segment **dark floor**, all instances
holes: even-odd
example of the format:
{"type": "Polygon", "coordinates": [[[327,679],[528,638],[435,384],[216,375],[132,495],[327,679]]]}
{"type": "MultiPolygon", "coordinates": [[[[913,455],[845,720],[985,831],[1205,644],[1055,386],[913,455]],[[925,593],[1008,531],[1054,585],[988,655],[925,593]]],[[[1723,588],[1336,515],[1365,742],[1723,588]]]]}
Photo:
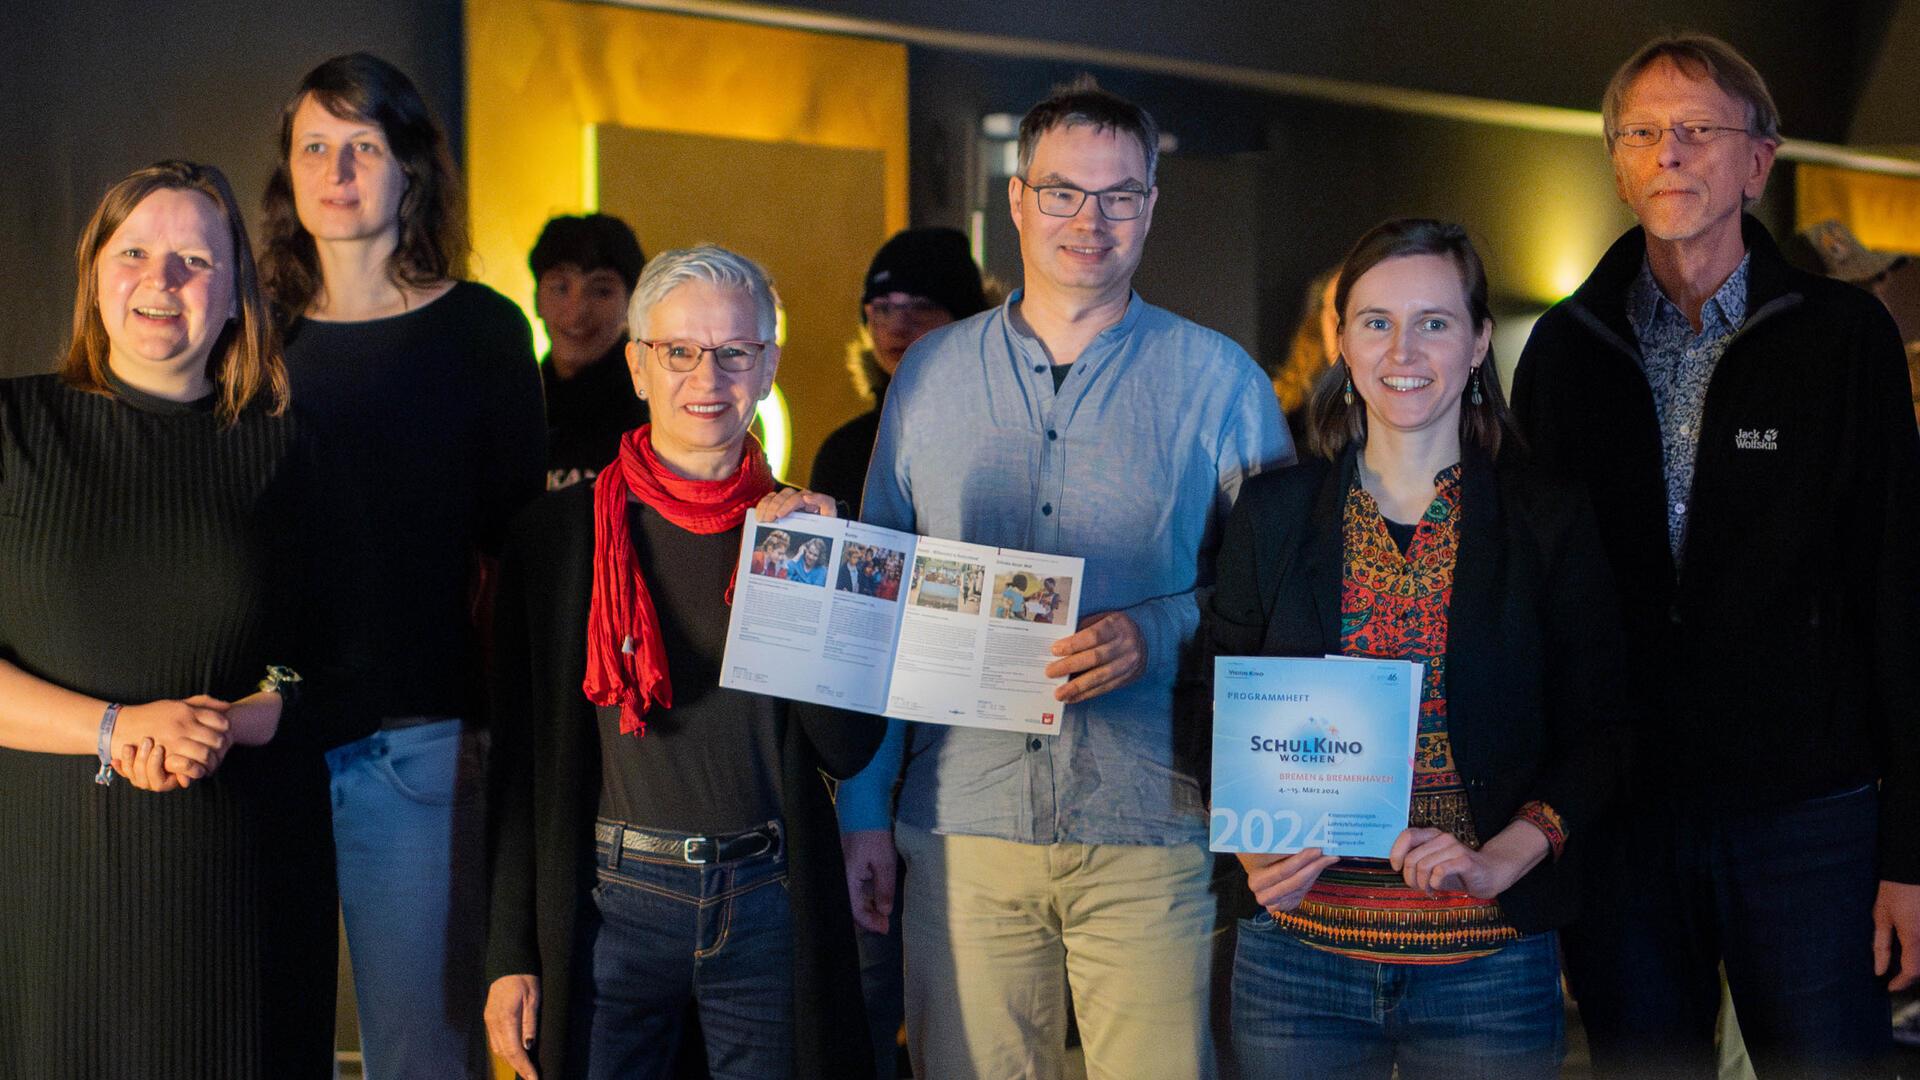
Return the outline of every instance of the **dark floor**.
{"type": "MultiPolygon", "coordinates": [[[[342,949],[336,1047],[341,1048],[335,1071],[336,1080],[358,1080],[363,1075],[358,1054],[358,1035],[349,970],[342,949]]],[[[1561,1080],[1588,1080],[1592,1077],[1584,1031],[1572,999],[1567,1000],[1567,1054],[1561,1069],[1561,1080]]],[[[1896,1076],[1899,1080],[1920,1080],[1920,1046],[1904,1046],[1897,1049],[1895,1058],[1896,1076]]],[[[1755,1080],[1752,1071],[1741,1058],[1722,1070],[1720,1080],[1755,1080]]],[[[1085,1080],[1084,1066],[1075,1046],[1068,1056],[1067,1073],[1061,1080],[1085,1080]]],[[[1920,992],[1896,995],[1894,1008],[1920,1000],[1920,992]]],[[[496,1061],[495,1080],[512,1080],[512,1074],[496,1061]]],[[[911,1077],[904,1050],[900,1054],[900,1077],[911,1077]]]]}

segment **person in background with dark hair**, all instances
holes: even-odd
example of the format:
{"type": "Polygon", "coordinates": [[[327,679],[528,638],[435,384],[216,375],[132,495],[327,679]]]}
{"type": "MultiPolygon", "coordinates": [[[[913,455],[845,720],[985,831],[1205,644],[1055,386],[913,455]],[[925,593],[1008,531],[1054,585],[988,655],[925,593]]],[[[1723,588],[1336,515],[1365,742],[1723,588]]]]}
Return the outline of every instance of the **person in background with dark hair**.
{"type": "Polygon", "coordinates": [[[598,213],[581,216],[558,216],[547,221],[530,255],[529,264],[536,281],[535,310],[545,326],[552,346],[541,367],[548,428],[548,490],[591,479],[615,456],[620,436],[649,422],[648,407],[636,396],[623,358],[628,301],[646,259],[632,229],[617,217],[598,213]]]}
{"type": "Polygon", "coordinates": [[[1696,35],[1650,41],[1617,70],[1603,97],[1604,133],[1618,192],[1640,222],[1606,253],[1585,283],[1537,322],[1516,372],[1516,412],[1542,461],[1586,485],[1615,575],[1638,673],[1655,705],[1637,739],[1619,812],[1593,830],[1583,918],[1565,933],[1567,968],[1600,1076],[1642,1077],[1710,1074],[1721,967],[1758,1076],[1877,1076],[1890,1041],[1888,992],[1876,977],[1898,965],[1895,990],[1920,982],[1920,568],[1911,553],[1920,528],[1920,439],[1908,409],[1897,327],[1883,306],[1861,289],[1792,269],[1763,225],[1742,210],[1763,193],[1780,139],[1780,118],[1762,76],[1725,41],[1696,35]]]}
{"type": "Polygon", "coordinates": [[[861,336],[848,347],[848,367],[860,392],[874,401],[874,409],[847,422],[828,436],[815,457],[810,480],[813,489],[836,498],[857,513],[887,387],[908,347],[932,330],[980,312],[988,307],[980,272],[965,234],[951,228],[927,227],[898,232],[876,252],[866,276],[862,294],[861,336]]]}
{"type": "MultiPolygon", "coordinates": [[[[1244,478],[1292,462],[1292,449],[1266,377],[1230,339],[1148,304],[1131,287],[1154,217],[1159,134],[1148,112],[1082,78],[1037,103],[1023,118],[1007,200],[1020,240],[1025,285],[1000,307],[935,330],[911,347],[883,407],[861,510],[863,520],[908,532],[1083,557],[1083,619],[1053,646],[1047,677],[1060,680],[1058,736],[893,721],[873,764],[843,785],[838,803],[857,922],[877,934],[890,927],[898,860],[905,859],[903,927],[909,1053],[917,1075],[940,1077],[1058,1076],[1064,1061],[1069,1000],[1079,1023],[1089,1077],[1208,1077],[1216,1068],[1208,1014],[1219,919],[1199,776],[1204,748],[1175,717],[1174,687],[1191,650],[1220,528],[1244,478]]],[[[963,607],[976,603],[987,583],[983,566],[958,574],[963,607]]]]}
{"type": "Polygon", "coordinates": [[[1247,1077],[1528,1077],[1555,1078],[1564,1045],[1556,930],[1574,915],[1580,888],[1573,856],[1585,827],[1610,794],[1613,722],[1625,708],[1620,630],[1603,553],[1583,501],[1528,470],[1493,366],[1485,271],[1463,229],[1439,221],[1400,218],[1370,230],[1347,257],[1336,282],[1340,359],[1320,377],[1307,412],[1312,459],[1247,482],[1228,522],[1206,624],[1211,656],[1336,654],[1416,661],[1424,666],[1409,828],[1395,840],[1389,860],[1336,859],[1313,847],[1292,855],[1240,854],[1247,873],[1233,982],[1233,1029],[1238,1062],[1247,1077]]]}
{"type": "Polygon", "coordinates": [[[507,521],[544,486],[546,430],[530,331],[518,307],[484,286],[459,279],[469,255],[457,182],[443,133],[408,77],[376,56],[357,54],[330,59],[309,73],[281,111],[280,161],[266,192],[265,284],[288,324],[288,367],[299,406],[348,451],[346,484],[365,509],[369,546],[353,555],[374,587],[363,617],[377,657],[367,685],[381,730],[332,752],[334,836],[367,1074],[377,1080],[446,1080],[480,1073],[481,943],[484,930],[482,679],[474,624],[478,560],[497,552],[507,521]]]}
{"type": "Polygon", "coordinates": [[[336,914],[327,826],[326,745],[355,734],[348,638],[330,614],[346,595],[333,585],[328,534],[350,516],[330,510],[313,445],[291,415],[279,338],[258,286],[242,214],[225,177],[214,167],[170,160],[134,172],[108,190],[80,238],[73,336],[60,374],[0,380],[0,866],[0,1077],[58,1080],[320,1080],[331,1076],[336,914]]]}

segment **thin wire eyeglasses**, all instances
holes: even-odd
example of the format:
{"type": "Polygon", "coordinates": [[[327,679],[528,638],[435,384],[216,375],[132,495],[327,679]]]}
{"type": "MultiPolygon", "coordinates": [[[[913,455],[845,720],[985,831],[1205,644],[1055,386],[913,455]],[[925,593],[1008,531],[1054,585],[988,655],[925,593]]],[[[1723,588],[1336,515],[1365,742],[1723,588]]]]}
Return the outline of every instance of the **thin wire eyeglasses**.
{"type": "Polygon", "coordinates": [[[1089,196],[1095,197],[1101,216],[1111,221],[1125,221],[1137,219],[1144,213],[1148,199],[1148,192],[1124,188],[1109,189],[1091,192],[1072,185],[1060,184],[1033,185],[1023,178],[1015,177],[1027,188],[1033,192],[1040,212],[1048,216],[1069,218],[1078,214],[1089,196]]]}
{"type": "Polygon", "coordinates": [[[687,340],[657,340],[637,339],[667,370],[679,373],[691,372],[697,368],[704,354],[713,354],[717,367],[726,372],[741,373],[754,370],[767,346],[768,342],[744,339],[729,341],[710,346],[687,340]]]}
{"type": "Polygon", "coordinates": [[[1730,133],[1748,133],[1748,128],[1692,122],[1662,127],[1644,124],[1629,124],[1613,133],[1616,141],[1624,145],[1637,148],[1649,148],[1657,145],[1667,133],[1672,133],[1678,142],[1688,145],[1697,145],[1710,142],[1730,133]]]}

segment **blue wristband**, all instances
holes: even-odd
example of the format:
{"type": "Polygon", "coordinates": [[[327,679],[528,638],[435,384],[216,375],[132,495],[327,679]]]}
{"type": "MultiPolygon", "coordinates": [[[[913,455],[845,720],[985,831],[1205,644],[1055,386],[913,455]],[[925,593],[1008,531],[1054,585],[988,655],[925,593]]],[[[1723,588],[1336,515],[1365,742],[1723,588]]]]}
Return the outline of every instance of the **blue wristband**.
{"type": "Polygon", "coordinates": [[[97,748],[100,767],[94,779],[97,785],[110,785],[115,775],[112,767],[111,740],[118,715],[123,706],[119,703],[110,703],[104,712],[99,729],[97,748]]]}

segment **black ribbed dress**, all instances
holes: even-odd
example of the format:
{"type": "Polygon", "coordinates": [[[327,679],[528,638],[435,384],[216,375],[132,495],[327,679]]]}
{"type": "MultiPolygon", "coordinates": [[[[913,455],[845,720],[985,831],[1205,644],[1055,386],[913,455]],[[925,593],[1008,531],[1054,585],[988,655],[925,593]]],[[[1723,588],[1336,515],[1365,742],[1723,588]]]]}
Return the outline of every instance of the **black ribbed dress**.
{"type": "Polygon", "coordinates": [[[304,724],[324,686],[327,618],[312,603],[324,583],[306,554],[327,524],[311,494],[313,466],[288,417],[273,417],[258,403],[224,428],[206,400],[182,406],[121,387],[118,398],[76,391],[50,375],[0,381],[0,656],[33,675],[81,693],[130,704],[208,692],[229,701],[251,692],[269,662],[295,666],[313,691],[286,712],[271,746],[232,749],[214,777],[164,795],[93,783],[94,758],[0,749],[0,1079],[300,1078],[329,1076],[335,972],[335,905],[322,733],[304,724]]]}

